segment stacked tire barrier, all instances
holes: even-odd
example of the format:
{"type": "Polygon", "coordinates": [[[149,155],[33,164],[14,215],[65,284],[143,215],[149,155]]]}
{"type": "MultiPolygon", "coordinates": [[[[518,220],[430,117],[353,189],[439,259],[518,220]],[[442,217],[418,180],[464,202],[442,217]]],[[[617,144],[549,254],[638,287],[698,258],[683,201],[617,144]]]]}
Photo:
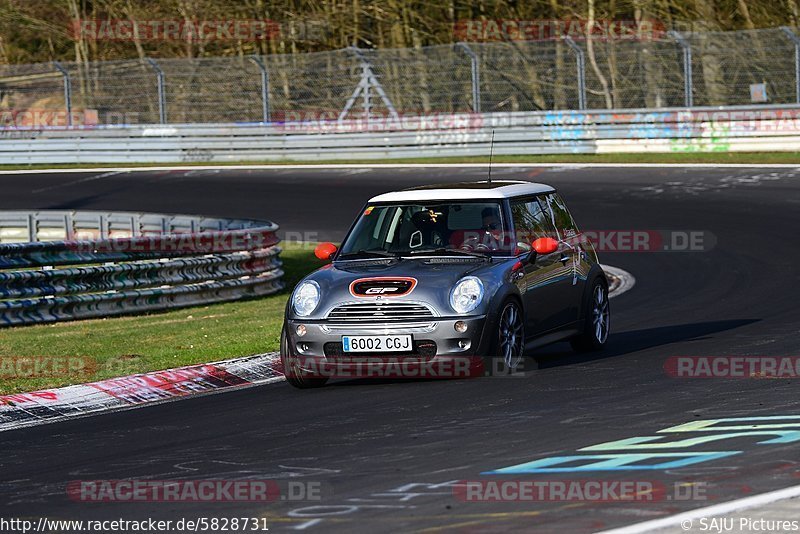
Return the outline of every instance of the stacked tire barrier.
{"type": "Polygon", "coordinates": [[[60,211],[0,212],[0,326],[22,325],[154,311],[268,295],[283,289],[276,223],[266,221],[118,212],[60,211]]]}

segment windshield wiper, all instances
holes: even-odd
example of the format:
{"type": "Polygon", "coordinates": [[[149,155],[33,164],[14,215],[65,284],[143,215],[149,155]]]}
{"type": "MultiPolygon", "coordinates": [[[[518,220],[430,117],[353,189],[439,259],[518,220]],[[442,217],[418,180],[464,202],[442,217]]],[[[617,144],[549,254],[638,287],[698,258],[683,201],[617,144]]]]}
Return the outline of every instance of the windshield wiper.
{"type": "Polygon", "coordinates": [[[400,255],[397,253],[388,251],[381,249],[369,249],[371,250],[360,249],[359,251],[343,254],[341,255],[339,259],[355,258],[362,257],[379,257],[386,258],[399,259],[400,255]]]}
{"type": "Polygon", "coordinates": [[[420,255],[424,254],[435,255],[460,255],[489,260],[491,261],[491,256],[483,252],[471,251],[460,249],[437,248],[435,249],[429,249],[413,250],[408,252],[408,255],[420,255]]]}

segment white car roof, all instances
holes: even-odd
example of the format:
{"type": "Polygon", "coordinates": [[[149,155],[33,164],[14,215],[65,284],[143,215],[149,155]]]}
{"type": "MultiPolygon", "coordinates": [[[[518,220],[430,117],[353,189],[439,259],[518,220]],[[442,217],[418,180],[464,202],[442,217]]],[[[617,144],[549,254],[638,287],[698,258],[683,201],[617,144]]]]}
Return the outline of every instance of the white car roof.
{"type": "Polygon", "coordinates": [[[545,184],[521,181],[493,180],[494,181],[466,182],[425,186],[381,194],[370,199],[369,203],[388,202],[424,201],[433,200],[469,200],[500,199],[535,194],[554,192],[554,187],[545,184]]]}

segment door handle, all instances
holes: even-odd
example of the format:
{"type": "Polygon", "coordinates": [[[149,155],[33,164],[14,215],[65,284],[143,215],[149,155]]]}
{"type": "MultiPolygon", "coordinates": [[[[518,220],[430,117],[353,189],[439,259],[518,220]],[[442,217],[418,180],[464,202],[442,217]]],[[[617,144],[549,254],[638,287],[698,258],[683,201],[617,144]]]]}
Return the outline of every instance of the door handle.
{"type": "Polygon", "coordinates": [[[571,259],[570,257],[565,255],[566,256],[562,256],[559,261],[563,264],[565,265],[571,259]]]}

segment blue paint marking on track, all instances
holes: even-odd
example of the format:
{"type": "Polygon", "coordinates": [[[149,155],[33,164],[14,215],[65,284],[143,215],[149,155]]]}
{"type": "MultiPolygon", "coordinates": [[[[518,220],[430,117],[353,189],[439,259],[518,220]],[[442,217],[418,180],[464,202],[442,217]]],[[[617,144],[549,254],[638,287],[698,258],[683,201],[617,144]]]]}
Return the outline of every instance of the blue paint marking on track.
{"type": "Polygon", "coordinates": [[[677,468],[739,454],[742,451],[719,451],[715,452],[679,453],[633,453],[551,457],[482,473],[484,475],[521,474],[550,473],[570,473],[594,471],[664,470],[677,468]],[[651,460],[655,458],[673,458],[673,460],[654,464],[640,465],[636,462],[651,460]],[[554,467],[558,465],[591,460],[596,461],[576,466],[554,467]]]}
{"type": "Polygon", "coordinates": [[[687,448],[712,441],[755,436],[776,435],[774,439],[760,440],[757,444],[764,445],[794,442],[800,440],[800,433],[787,429],[800,427],[800,422],[788,422],[800,419],[797,415],[725,418],[694,421],[660,430],[659,433],[718,432],[717,436],[704,435],[698,438],[687,438],[676,442],[648,443],[657,440],[660,436],[643,436],[607,442],[583,448],[578,451],[591,450],[621,451],[602,454],[557,456],[545,458],[480,473],[486,475],[554,473],[568,473],[602,471],[661,470],[674,469],[740,454],[741,450],[726,451],[662,452],[651,449],[664,448],[687,448]],[[730,426],[715,426],[719,423],[746,423],[730,426]],[[786,421],[779,423],[759,424],[761,421],[786,421]],[[655,463],[651,462],[660,459],[668,460],[655,463]],[[638,452],[625,452],[633,450],[638,452]]]}

